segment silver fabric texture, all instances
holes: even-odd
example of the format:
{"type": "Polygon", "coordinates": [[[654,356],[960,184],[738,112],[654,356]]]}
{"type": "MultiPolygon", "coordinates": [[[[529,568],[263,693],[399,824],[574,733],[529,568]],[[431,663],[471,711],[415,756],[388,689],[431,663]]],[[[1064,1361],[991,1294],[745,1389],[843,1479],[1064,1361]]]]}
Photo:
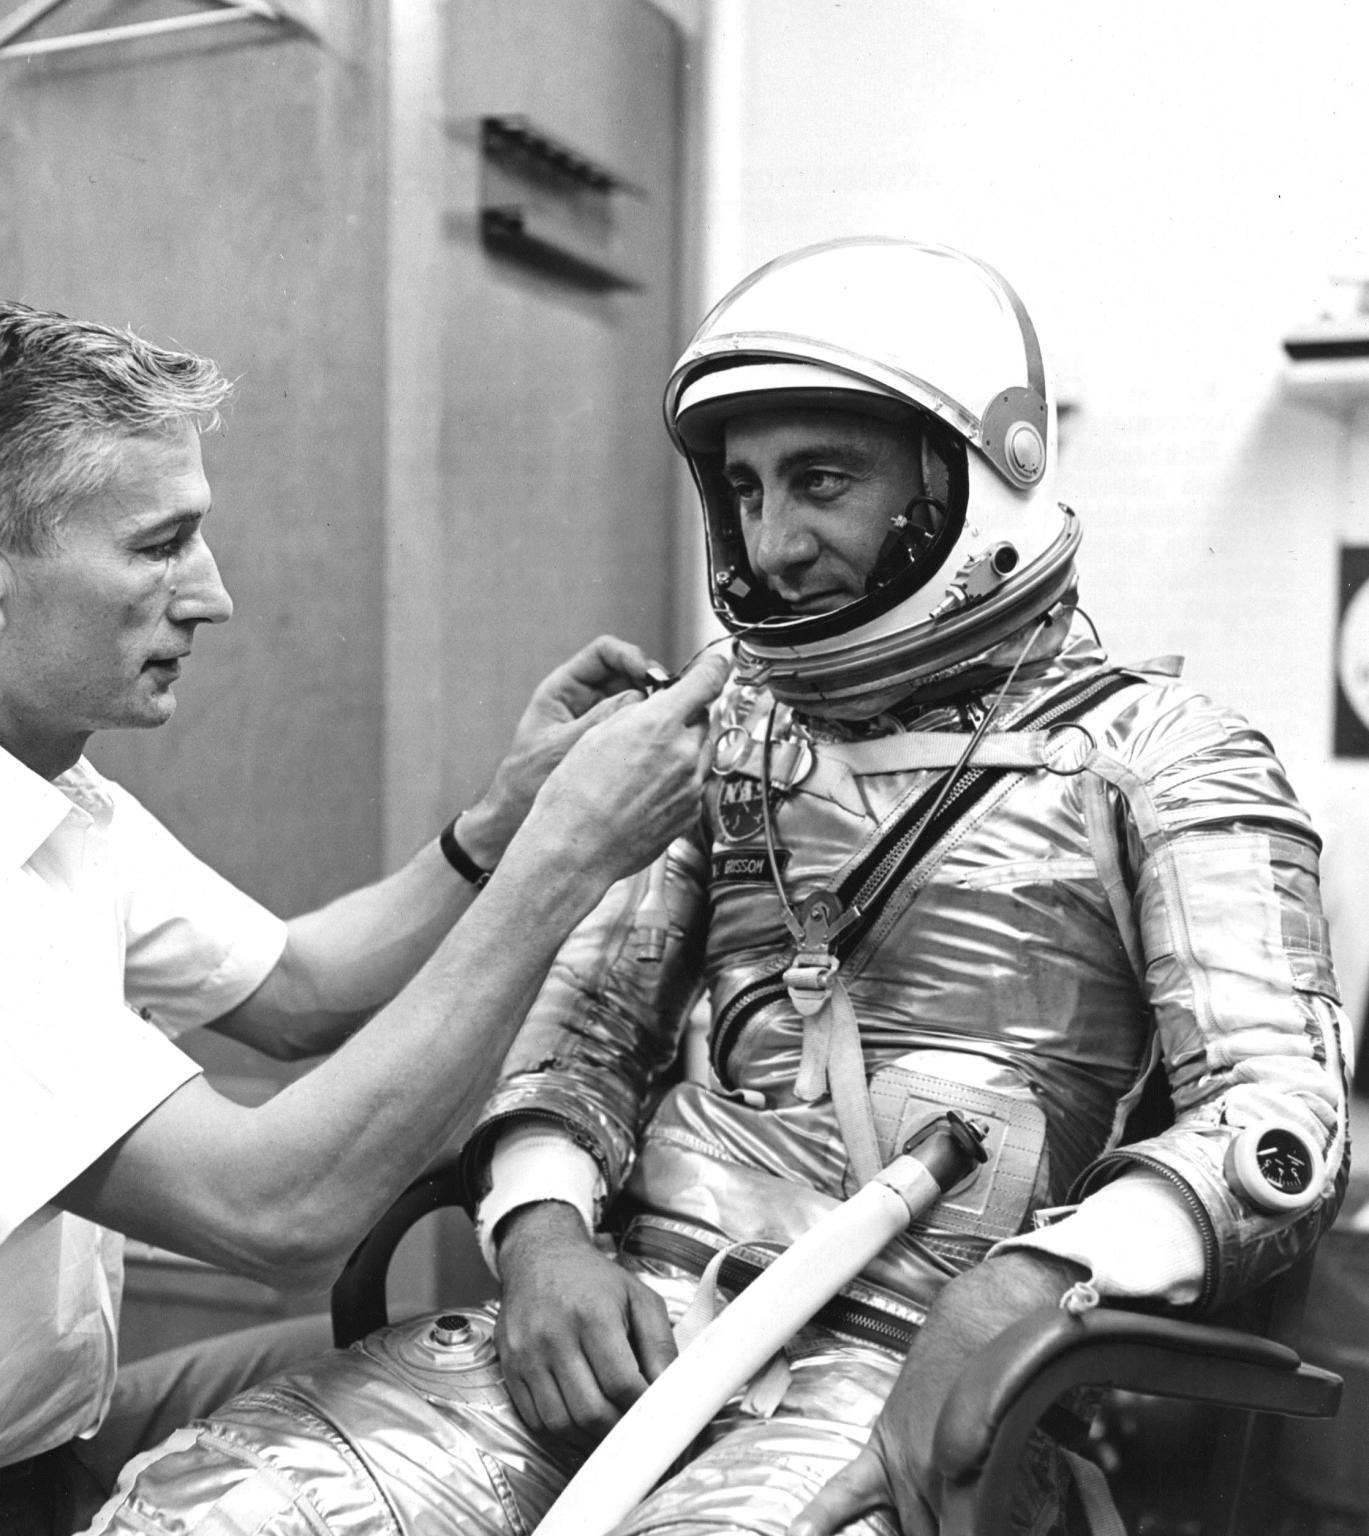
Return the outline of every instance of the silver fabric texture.
{"type": "MultiPolygon", "coordinates": [[[[528,1433],[505,1391],[491,1341],[493,1307],[468,1310],[472,1342],[447,1349],[433,1341],[437,1314],[378,1332],[346,1351],[335,1351],[236,1397],[208,1419],[180,1431],[127,1469],[125,1480],[91,1527],[89,1536],[529,1536],[579,1464],[577,1457],[528,1433]]],[[[771,1418],[750,1417],[734,1398],[699,1438],[686,1464],[642,1502],[619,1531],[644,1536],[738,1530],[781,1536],[806,1502],[860,1447],[898,1372],[898,1356],[809,1328],[789,1348],[791,1382],[783,1404],[771,1418]]],[[[1025,1467],[1023,1511],[1058,1507],[1065,1495],[1059,1470],[1037,1446],[1025,1467]]],[[[692,1278],[659,1267],[648,1279],[678,1314],[692,1289],[692,1278]]],[[[850,1527],[853,1536],[898,1536],[883,1510],[850,1527]]]]}
{"type": "MultiPolygon", "coordinates": [[[[1025,1227],[1034,1208],[1058,1204],[1142,1158],[1180,1188],[1208,1242],[1205,1303],[1218,1304],[1275,1274],[1335,1215],[1344,1149],[1342,1021],[1317,888],[1317,839],[1267,742],[1242,719],[1174,681],[1136,676],[1082,718],[1095,746],[1079,773],[1006,772],[948,821],[928,856],[907,873],[843,963],[869,1073],[908,1071],[922,1088],[939,1077],[1041,1112],[1044,1152],[1021,1151],[1012,1175],[1031,1186],[1011,1217],[1025,1227]],[[1242,1203],[1223,1178],[1224,1149],[1241,1127],[1272,1115],[1303,1125],[1327,1152],[1328,1178],[1316,1204],[1294,1216],[1267,1216],[1242,1203]],[[1177,1118],[1138,1147],[1114,1148],[1120,1109],[1157,1047],[1169,1077],[1177,1118]]],[[[712,781],[699,834],[673,848],[667,889],[673,929],[661,963],[637,964],[630,935],[643,880],[618,886],[563,948],[465,1155],[474,1200],[500,1128],[524,1116],[558,1122],[598,1159],[613,1207],[653,1230],[698,1235],[704,1243],[788,1243],[849,1192],[849,1165],[830,1100],[796,1097],[803,1021],[777,980],[794,954],[758,817],[760,782],[736,771],[712,781]],[[716,1081],[660,1088],[702,984],[710,1001],[716,1081]],[[738,1014],[738,1003],[757,985],[764,1001],[738,1014]]],[[[534,1526],[575,1464],[522,1429],[492,1361],[488,1310],[475,1313],[468,1360],[436,1359],[422,1332],[389,1331],[241,1398],[141,1469],[98,1529],[121,1536],[299,1536],[522,1535],[534,1526]]],[[[624,1529],[637,1536],[671,1530],[783,1532],[808,1495],[862,1442],[898,1371],[899,1354],[812,1327],[790,1347],[791,1387],[773,1418],[752,1418],[730,1403],[684,1465],[642,1504],[624,1529]]],[[[771,800],[774,839],[790,901],[837,884],[879,847],[883,828],[943,776],[930,770],[846,776],[810,770],[771,800]]],[[[925,1311],[948,1276],[976,1261],[991,1239],[935,1212],[864,1271],[852,1293],[904,1323],[925,1311]]],[[[1063,686],[1101,673],[1103,656],[1077,632],[1017,678],[993,729],[1001,731],[1063,686]]],[[[1022,1530],[1063,1530],[1058,1462],[1043,1454],[1030,1460],[1022,1485],[1022,1530]]],[[[658,1258],[619,1254],[683,1310],[694,1275],[658,1258]]],[[[724,724],[751,735],[767,717],[767,702],[741,683],[724,701],[724,724]]],[[[836,726],[814,722],[785,762],[820,766],[836,726]]],[[[915,729],[967,732],[975,717],[948,706],[925,710],[915,729]]],[[[875,1515],[860,1536],[892,1536],[884,1515],[875,1515]]],[[[781,739],[798,739],[794,721],[776,716],[781,739]]]]}
{"type": "MultiPolygon", "coordinates": [[[[1344,1148],[1343,1022],[1316,877],[1319,842],[1267,741],[1242,718],[1170,678],[1138,678],[1082,718],[1097,748],[1082,772],[1004,773],[903,880],[840,969],[858,1016],[867,1072],[913,1063],[996,1091],[1026,1093],[1046,1117],[1046,1156],[1031,1204],[1055,1206],[1140,1158],[1172,1178],[1207,1233],[1210,1248],[1205,1304],[1221,1304],[1275,1273],[1302,1251],[1334,1213],[1344,1148]],[[1272,1117],[1295,1121],[1328,1153],[1322,1199],[1294,1217],[1256,1213],[1229,1189],[1222,1171],[1227,1145],[1243,1126],[1272,1117]],[[1119,1108],[1157,1048],[1178,1111],[1174,1126],[1124,1152],[1112,1150],[1119,1108]]],[[[781,975],[793,952],[755,809],[760,789],[736,773],[713,780],[699,837],[676,844],[670,866],[671,941],[660,966],[632,964],[630,934],[638,886],[619,886],[563,948],[466,1153],[477,1197],[491,1140],[502,1124],[526,1114],[557,1119],[599,1159],[611,1200],[748,1241],[788,1241],[849,1191],[849,1168],[830,1099],[804,1103],[794,1095],[804,1025],[780,986],[735,1024],[738,1000],[781,975]],[[714,1083],[677,1085],[655,1103],[650,1091],[674,1052],[701,975],[712,1011],[714,1083]]],[[[772,799],[772,824],[790,903],[835,885],[877,845],[880,828],[944,776],[936,771],[872,774],[851,782],[817,772],[772,799]]],[[[925,1263],[927,1244],[960,1269],[987,1244],[938,1227],[935,1210],[925,1225],[881,1255],[866,1276],[922,1304],[941,1282],[925,1263]]],[[[1097,645],[1077,632],[1052,657],[1018,677],[993,728],[1006,729],[1053,691],[1102,669],[1097,645]]],[[[724,724],[758,734],[767,704],[741,686],[724,703],[724,724]]],[[[927,710],[916,729],[967,730],[956,709],[927,710]]],[[[824,723],[810,722],[811,751],[821,766],[824,723]]]]}

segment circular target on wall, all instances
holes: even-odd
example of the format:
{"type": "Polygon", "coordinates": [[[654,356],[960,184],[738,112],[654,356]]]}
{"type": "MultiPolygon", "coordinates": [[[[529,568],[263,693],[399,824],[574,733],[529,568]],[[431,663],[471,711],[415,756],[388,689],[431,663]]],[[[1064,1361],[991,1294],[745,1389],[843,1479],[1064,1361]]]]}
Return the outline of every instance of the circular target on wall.
{"type": "Polygon", "coordinates": [[[1335,658],[1336,703],[1334,751],[1338,757],[1369,757],[1369,548],[1343,546],[1340,553],[1340,613],[1335,658]]]}

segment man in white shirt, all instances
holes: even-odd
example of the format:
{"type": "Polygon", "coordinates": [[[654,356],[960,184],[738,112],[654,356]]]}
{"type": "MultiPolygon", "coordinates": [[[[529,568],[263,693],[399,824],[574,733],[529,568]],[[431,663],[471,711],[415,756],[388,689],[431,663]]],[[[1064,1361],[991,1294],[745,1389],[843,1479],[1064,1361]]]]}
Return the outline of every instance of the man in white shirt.
{"type": "Polygon", "coordinates": [[[488,792],[389,878],[284,923],[197,861],[126,792],[102,778],[82,756],[94,730],[162,725],[199,624],[224,622],[233,610],[203,532],[211,500],[199,446],[229,388],[211,362],[151,346],[130,334],[14,304],[0,304],[0,1052],[0,1527],[8,1533],[71,1530],[71,1443],[97,1432],[114,1390],[123,1233],[282,1287],[322,1291],[378,1214],[479,1104],[559,942],[618,877],[646,864],[695,813],[707,760],[707,709],[724,676],[712,661],[644,702],[649,663],[637,648],[604,637],[555,670],[535,692],[488,792]],[[205,1024],[282,1060],[332,1054],[263,1106],[246,1109],[218,1095],[171,1037],[205,1024]]]}

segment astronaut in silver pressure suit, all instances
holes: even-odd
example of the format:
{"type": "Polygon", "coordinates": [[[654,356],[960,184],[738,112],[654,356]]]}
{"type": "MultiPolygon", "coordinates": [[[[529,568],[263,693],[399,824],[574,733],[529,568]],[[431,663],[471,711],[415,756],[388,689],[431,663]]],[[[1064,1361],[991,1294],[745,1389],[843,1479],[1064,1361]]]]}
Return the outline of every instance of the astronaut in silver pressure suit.
{"type": "MultiPolygon", "coordinates": [[[[1054,409],[1033,324],[1011,287],[982,262],[944,247],[860,238],[806,248],[759,269],[710,313],[669,379],[664,414],[703,499],[713,604],[737,657],[697,834],[673,846],[665,869],[618,886],[565,946],[464,1156],[478,1234],[502,1285],[502,1307],[473,1312],[463,1386],[396,1330],[245,1398],[142,1472],[126,1508],[223,1509],[229,1483],[247,1508],[249,1463],[301,1488],[330,1531],[375,1530],[343,1473],[356,1462],[381,1484],[400,1529],[523,1534],[541,1517],[580,1459],[674,1354],[673,1331],[719,1250],[721,1290],[751,1274],[881,1167],[930,1116],[954,1106],[985,1130],[988,1162],[878,1257],[724,1412],[621,1530],[827,1531],[849,1516],[884,1531],[891,1503],[907,1536],[935,1531],[938,1490],[928,1462],[932,1427],[950,1380],[975,1346],[1039,1305],[1144,1297],[1200,1312],[1238,1296],[1292,1262],[1335,1215],[1346,1157],[1342,1019],[1318,896],[1318,840],[1266,741],[1242,719],[1163,674],[1112,666],[1076,605],[1077,517],[1053,497],[1054,409]],[[1127,1108],[1157,1061],[1168,1078],[1174,1123],[1139,1143],[1120,1140],[1127,1108]],[[708,1017],[708,1071],[671,1078],[686,1021],[701,999],[708,1017]],[[662,954],[654,959],[651,902],[663,893],[669,916],[662,954]]],[[[1042,1450],[1024,1476],[1016,1516],[1023,1531],[1067,1530],[1079,1514],[1065,1462],[1042,1450]]]]}

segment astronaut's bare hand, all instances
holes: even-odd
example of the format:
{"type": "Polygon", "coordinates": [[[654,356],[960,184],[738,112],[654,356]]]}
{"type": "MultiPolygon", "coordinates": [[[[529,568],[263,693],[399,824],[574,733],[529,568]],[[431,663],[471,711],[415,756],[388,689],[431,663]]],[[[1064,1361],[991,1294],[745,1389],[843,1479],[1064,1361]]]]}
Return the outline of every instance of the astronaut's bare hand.
{"type": "Polygon", "coordinates": [[[628,704],[584,735],[548,779],[525,825],[549,836],[547,846],[557,848],[611,880],[632,874],[649,863],[697,818],[703,784],[713,759],[708,709],[726,682],[728,662],[713,653],[699,660],[679,681],[644,700],[628,704]]]}
{"type": "Polygon", "coordinates": [[[626,704],[636,701],[653,665],[640,647],[606,634],[597,638],[549,674],[535,689],[518,722],[511,746],[483,797],[462,816],[461,843],[479,865],[492,869],[525,817],[544,781],[586,731],[626,704]]]}
{"type": "Polygon", "coordinates": [[[675,1345],[664,1303],[651,1289],[594,1247],[573,1207],[552,1200],[516,1210],[501,1227],[497,1253],[504,1294],[495,1335],[504,1375],[516,1408],[527,1425],[588,1451],[613,1425],[675,1356],[675,1345]]]}

